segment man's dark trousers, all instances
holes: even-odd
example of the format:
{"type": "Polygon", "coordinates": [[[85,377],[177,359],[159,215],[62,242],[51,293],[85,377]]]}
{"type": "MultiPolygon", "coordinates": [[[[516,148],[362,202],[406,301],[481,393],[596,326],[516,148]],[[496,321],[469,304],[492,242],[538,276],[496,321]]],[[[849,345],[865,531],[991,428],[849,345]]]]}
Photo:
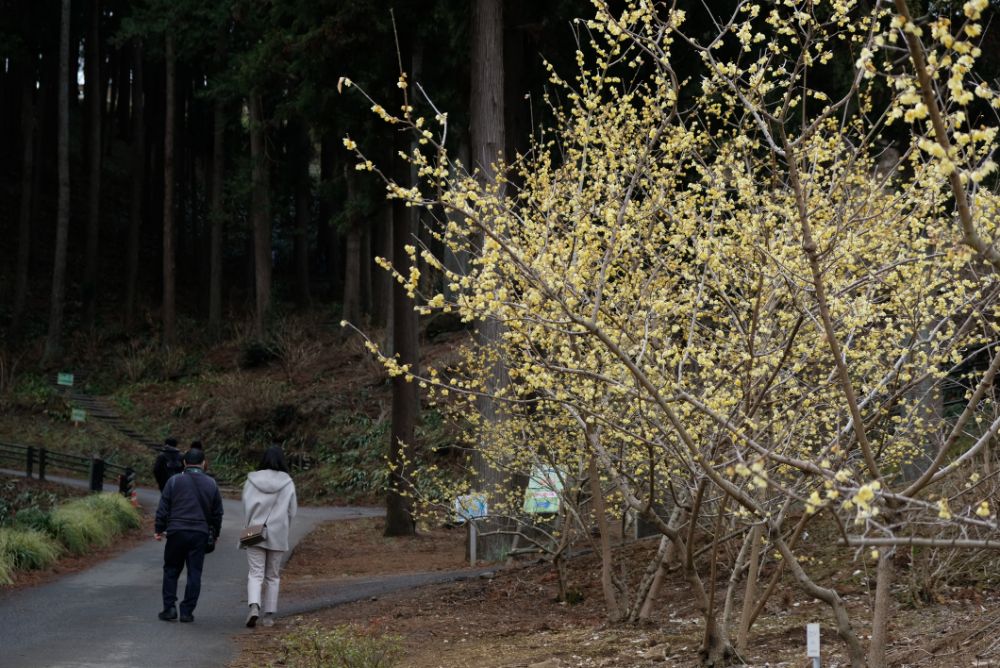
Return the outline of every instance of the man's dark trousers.
{"type": "Polygon", "coordinates": [[[172,609],[177,600],[177,585],[182,568],[187,567],[187,578],[184,598],[180,605],[180,615],[191,615],[196,606],[200,593],[202,572],[208,533],[197,531],[182,530],[169,532],[165,543],[162,591],[164,610],[172,609]]]}

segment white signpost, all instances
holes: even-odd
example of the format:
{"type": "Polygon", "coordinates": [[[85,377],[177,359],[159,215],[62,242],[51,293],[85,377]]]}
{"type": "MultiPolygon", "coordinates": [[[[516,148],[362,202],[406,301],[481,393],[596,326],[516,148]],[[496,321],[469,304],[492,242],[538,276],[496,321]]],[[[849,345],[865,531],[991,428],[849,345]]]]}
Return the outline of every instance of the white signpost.
{"type": "Polygon", "coordinates": [[[488,506],[485,496],[478,494],[468,494],[457,497],[454,504],[454,511],[457,519],[466,523],[468,528],[470,565],[475,565],[477,558],[477,528],[475,520],[488,515],[488,506]]]}
{"type": "Polygon", "coordinates": [[[820,655],[820,625],[817,623],[811,623],[807,625],[807,657],[812,659],[813,668],[820,668],[821,664],[820,655]]]}

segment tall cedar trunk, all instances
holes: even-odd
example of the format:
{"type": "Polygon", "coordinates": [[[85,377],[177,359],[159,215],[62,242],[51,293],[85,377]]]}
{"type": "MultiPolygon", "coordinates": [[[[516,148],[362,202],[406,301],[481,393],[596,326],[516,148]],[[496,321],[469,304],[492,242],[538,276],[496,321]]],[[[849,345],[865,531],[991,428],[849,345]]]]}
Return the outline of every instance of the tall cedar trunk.
{"type": "Polygon", "coordinates": [[[118,75],[119,61],[121,57],[121,49],[110,49],[107,59],[107,64],[101,77],[102,137],[102,154],[110,157],[113,144],[115,118],[121,92],[120,80],[118,75]]]}
{"type": "Polygon", "coordinates": [[[21,116],[20,129],[23,141],[22,150],[21,193],[19,206],[18,237],[15,289],[12,317],[11,336],[14,341],[19,341],[23,332],[23,321],[27,297],[31,239],[31,229],[33,200],[35,136],[35,117],[34,94],[36,80],[34,62],[30,60],[31,64],[25,66],[22,75],[21,116]]]}
{"type": "Polygon", "coordinates": [[[372,239],[371,230],[369,225],[362,225],[361,248],[361,310],[365,322],[370,322],[372,311],[373,296],[372,279],[372,271],[374,263],[372,251],[372,239]]]}
{"type": "Polygon", "coordinates": [[[100,20],[101,14],[100,0],[92,0],[89,4],[88,27],[86,41],[86,57],[85,95],[87,102],[88,139],[87,144],[88,168],[87,218],[85,260],[82,287],[82,298],[84,310],[84,326],[88,331],[94,328],[96,316],[100,219],[101,159],[104,147],[101,141],[101,129],[104,111],[103,96],[105,91],[101,78],[100,20]]]}
{"type": "Polygon", "coordinates": [[[260,94],[255,88],[251,93],[248,101],[249,109],[252,171],[251,175],[252,187],[251,219],[253,227],[255,290],[255,332],[258,337],[263,337],[271,300],[271,276],[272,254],[268,172],[265,153],[265,134],[263,114],[263,102],[260,94]]]}
{"type": "Polygon", "coordinates": [[[143,47],[141,41],[135,40],[133,51],[134,63],[133,69],[132,96],[131,177],[131,191],[126,266],[126,292],[125,315],[127,326],[131,328],[135,324],[136,316],[139,257],[139,244],[143,215],[146,155],[145,108],[143,47]]]}
{"type": "Polygon", "coordinates": [[[294,123],[292,142],[294,147],[295,191],[295,223],[294,248],[296,279],[296,293],[298,305],[306,307],[311,303],[309,276],[309,228],[311,220],[312,202],[312,191],[309,170],[312,154],[312,150],[308,127],[304,121],[300,120],[294,123]]]}
{"type": "MultiPolygon", "coordinates": [[[[419,398],[417,385],[402,374],[392,377],[392,419],[389,454],[391,473],[387,504],[385,536],[414,535],[415,529],[409,497],[404,495],[409,485],[409,470],[416,422],[419,411],[419,398]]],[[[410,365],[412,374],[418,374],[418,323],[413,301],[407,296],[405,287],[397,281],[392,281],[393,327],[392,331],[393,349],[401,365],[410,365]]],[[[404,248],[412,239],[410,211],[401,199],[396,199],[393,204],[392,257],[393,266],[404,275],[408,274],[409,257],[404,248]]],[[[397,182],[404,187],[408,186],[409,164],[397,158],[394,162],[397,182]]],[[[395,148],[404,152],[409,148],[406,136],[398,135],[395,148]]]]}
{"type": "Polygon", "coordinates": [[[358,204],[358,196],[356,172],[351,166],[345,164],[344,169],[347,203],[346,201],[347,219],[346,246],[344,269],[344,289],[342,299],[342,319],[359,327],[361,323],[361,228],[358,204]]]}
{"type": "Polygon", "coordinates": [[[225,105],[221,97],[217,97],[213,104],[213,135],[212,168],[210,203],[210,217],[211,223],[209,261],[209,327],[216,334],[220,331],[222,322],[222,284],[223,278],[222,255],[224,224],[223,196],[224,190],[225,158],[224,149],[225,127],[225,105]]]}
{"type": "MultiPolygon", "coordinates": [[[[472,16],[471,117],[471,155],[473,168],[478,169],[478,179],[485,184],[496,180],[494,165],[499,158],[505,142],[504,123],[503,0],[474,0],[472,16]]],[[[480,424],[480,448],[475,451],[473,463],[478,479],[479,489],[500,491],[505,485],[505,477],[501,471],[491,466],[480,450],[490,448],[489,440],[498,430],[493,426],[501,419],[497,402],[489,396],[506,385],[506,370],[501,361],[496,360],[486,372],[484,396],[479,400],[480,424]]],[[[494,534],[481,537],[480,553],[486,560],[497,560],[504,556],[510,543],[510,536],[494,534]]],[[[501,327],[497,320],[490,319],[478,324],[477,333],[479,344],[488,349],[496,346],[500,339],[501,327]]]]}
{"type": "Polygon", "coordinates": [[[117,92],[115,96],[115,112],[117,117],[115,121],[117,125],[119,137],[123,139],[130,139],[130,110],[129,103],[132,93],[132,81],[130,77],[130,57],[131,53],[128,47],[123,46],[118,52],[117,92]]]}
{"type": "MultiPolygon", "coordinates": [[[[329,250],[331,235],[331,221],[333,209],[330,188],[332,178],[334,147],[333,139],[328,134],[324,134],[320,141],[320,167],[319,204],[317,222],[317,236],[316,265],[319,269],[320,274],[329,281],[332,275],[332,268],[329,250]]],[[[328,293],[322,296],[329,297],[328,293]]]]}
{"type": "Polygon", "coordinates": [[[174,37],[169,31],[166,36],[165,63],[166,67],[163,178],[163,299],[162,316],[164,345],[173,345],[176,340],[175,245],[176,234],[174,217],[175,181],[174,155],[175,141],[175,111],[176,99],[174,37]]]}
{"type": "Polygon", "coordinates": [[[48,330],[42,362],[47,368],[57,361],[61,353],[61,333],[65,296],[65,280],[69,217],[70,180],[69,169],[69,84],[70,0],[61,0],[59,76],[58,80],[57,139],[58,193],[56,237],[48,330]]]}
{"type": "MultiPolygon", "coordinates": [[[[391,321],[392,278],[385,270],[378,269],[372,274],[373,294],[372,325],[376,328],[387,327],[391,321]]],[[[374,218],[373,235],[373,255],[385,258],[391,257],[392,249],[392,207],[387,203],[380,207],[374,218]]]]}

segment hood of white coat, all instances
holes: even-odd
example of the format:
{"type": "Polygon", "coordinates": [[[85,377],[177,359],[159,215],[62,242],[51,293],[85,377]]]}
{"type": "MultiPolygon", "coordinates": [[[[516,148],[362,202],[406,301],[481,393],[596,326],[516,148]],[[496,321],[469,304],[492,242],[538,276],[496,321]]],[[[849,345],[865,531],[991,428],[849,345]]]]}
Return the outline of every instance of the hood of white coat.
{"type": "Polygon", "coordinates": [[[251,484],[263,493],[270,494],[276,493],[293,481],[288,473],[267,469],[252,472],[248,475],[248,479],[251,484]]]}

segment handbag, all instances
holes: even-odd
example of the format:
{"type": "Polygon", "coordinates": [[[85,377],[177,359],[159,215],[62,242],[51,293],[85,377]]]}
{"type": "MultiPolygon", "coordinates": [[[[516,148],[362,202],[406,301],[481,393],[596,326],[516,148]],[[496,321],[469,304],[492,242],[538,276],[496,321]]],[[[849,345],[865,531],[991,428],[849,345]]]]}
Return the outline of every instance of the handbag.
{"type": "Polygon", "coordinates": [[[266,523],[247,526],[242,532],[239,539],[240,546],[245,548],[256,545],[266,540],[266,523]]]}
{"type": "Polygon", "coordinates": [[[267,539],[267,521],[273,509],[273,505],[267,516],[262,524],[249,525],[242,530],[239,540],[239,544],[241,548],[253,546],[263,542],[267,539]]]}

